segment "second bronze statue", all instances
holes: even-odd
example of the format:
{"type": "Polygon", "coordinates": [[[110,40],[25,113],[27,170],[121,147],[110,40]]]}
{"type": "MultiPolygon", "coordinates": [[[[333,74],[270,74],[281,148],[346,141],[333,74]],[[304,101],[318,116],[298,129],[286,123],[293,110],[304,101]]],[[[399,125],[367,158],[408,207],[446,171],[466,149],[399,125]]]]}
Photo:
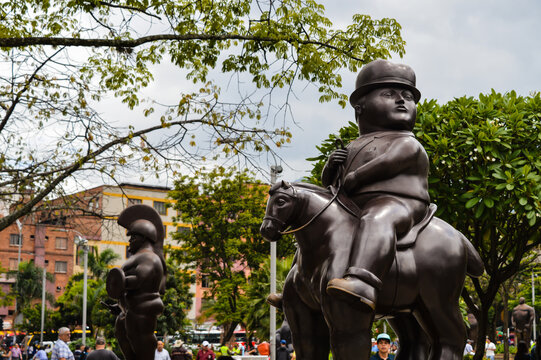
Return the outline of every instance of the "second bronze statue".
{"type": "Polygon", "coordinates": [[[121,268],[115,268],[111,270],[108,276],[106,285],[108,294],[111,298],[118,300],[118,304],[110,309],[118,315],[115,324],[115,335],[126,360],[153,360],[157,344],[157,340],[154,333],[157,323],[157,318],[164,308],[160,295],[165,293],[166,267],[163,255],[164,227],[160,216],[152,207],[145,205],[134,205],[127,208],[119,215],[118,223],[128,230],[129,242],[128,250],[131,255],[121,268]]]}

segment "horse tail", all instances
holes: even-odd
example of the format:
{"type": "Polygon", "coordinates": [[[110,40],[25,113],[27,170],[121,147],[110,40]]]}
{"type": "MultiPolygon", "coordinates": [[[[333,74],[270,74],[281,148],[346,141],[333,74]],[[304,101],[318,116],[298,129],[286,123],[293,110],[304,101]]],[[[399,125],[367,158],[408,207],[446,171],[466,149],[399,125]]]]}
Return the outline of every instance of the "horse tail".
{"type": "Polygon", "coordinates": [[[467,267],[466,271],[469,276],[475,278],[479,277],[483,274],[484,270],[484,265],[482,260],[478,252],[467,238],[462,234],[460,234],[467,252],[467,267]]]}

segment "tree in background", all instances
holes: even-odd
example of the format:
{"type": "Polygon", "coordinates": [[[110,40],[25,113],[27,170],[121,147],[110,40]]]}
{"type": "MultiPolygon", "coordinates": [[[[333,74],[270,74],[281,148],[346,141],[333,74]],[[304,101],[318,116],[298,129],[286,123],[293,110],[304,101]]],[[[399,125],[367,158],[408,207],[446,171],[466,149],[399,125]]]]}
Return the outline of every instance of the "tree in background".
{"type": "Polygon", "coordinates": [[[166,250],[167,277],[166,284],[166,291],[162,298],[164,305],[164,310],[158,318],[157,332],[165,336],[182,331],[188,323],[186,314],[192,305],[193,299],[193,295],[190,291],[190,285],[195,282],[195,276],[186,271],[181,269],[179,265],[173,257],[167,257],[168,250],[166,250]]]}
{"type": "MultiPolygon", "coordinates": [[[[471,280],[480,305],[479,309],[465,298],[479,323],[478,338],[484,340],[489,320],[489,311],[502,285],[520,270],[521,260],[541,243],[540,227],[541,223],[541,149],[539,145],[541,138],[541,98],[539,92],[527,97],[519,96],[513,91],[502,95],[493,91],[487,95],[480,94],[478,99],[471,97],[457,98],[444,105],[438,105],[435,99],[418,104],[418,118],[414,132],[427,151],[431,162],[429,178],[429,190],[432,201],[438,205],[437,215],[454,226],[469,238],[482,257],[487,274],[486,283],[476,279],[471,280]]],[[[310,159],[316,163],[309,180],[319,179],[322,165],[334,147],[335,135],[331,135],[318,148],[320,155],[310,159]]],[[[355,124],[351,124],[339,132],[346,142],[357,136],[355,124]]],[[[483,355],[483,341],[478,341],[475,358],[479,360],[483,355]]]]}
{"type": "MultiPolygon", "coordinates": [[[[8,271],[8,277],[15,278],[15,282],[12,287],[10,293],[11,298],[16,299],[16,307],[14,317],[15,319],[25,309],[32,306],[34,300],[42,298],[42,285],[43,269],[36,266],[33,261],[24,262],[24,261],[19,264],[18,270],[12,270],[8,271]]],[[[46,291],[46,299],[50,304],[54,304],[54,298],[52,294],[46,291]]],[[[46,272],[46,279],[49,281],[53,281],[53,274],[46,272]]]]}
{"type": "MultiPolygon", "coordinates": [[[[92,247],[93,250],[88,254],[88,268],[91,272],[91,276],[95,279],[106,279],[110,268],[109,267],[117,260],[121,257],[111,249],[105,249],[100,253],[97,252],[97,247],[92,247]]],[[[79,252],[82,254],[82,251],[79,252]]]]}
{"type": "MultiPolygon", "coordinates": [[[[196,176],[183,176],[175,182],[174,189],[168,194],[175,202],[173,206],[179,215],[176,221],[191,225],[191,231],[174,233],[174,238],[179,241],[181,249],[171,254],[177,259],[179,264],[186,264],[186,268],[196,269],[208,279],[210,288],[206,297],[210,299],[208,311],[224,329],[224,342],[231,337],[236,326],[244,321],[247,312],[248,302],[245,295],[248,285],[248,277],[251,271],[260,267],[269,255],[269,245],[259,233],[259,228],[264,215],[268,186],[252,178],[247,170],[240,171],[219,167],[209,171],[198,172],[196,176]]],[[[278,247],[279,256],[293,245],[283,241],[278,247]]]]}
{"type": "MultiPolygon", "coordinates": [[[[14,298],[13,294],[9,293],[5,293],[1,287],[0,290],[0,306],[4,307],[5,306],[11,306],[13,303],[14,298]]],[[[8,272],[6,269],[4,269],[0,264],[0,276],[4,277],[8,272]]]]}
{"type": "MultiPolygon", "coordinates": [[[[269,341],[270,317],[270,305],[266,302],[266,298],[269,294],[270,284],[270,260],[265,260],[264,264],[260,267],[252,272],[249,280],[249,284],[246,292],[246,296],[248,300],[248,311],[246,315],[245,324],[248,339],[254,335],[261,340],[269,341]]],[[[289,257],[277,260],[276,267],[276,286],[277,292],[282,293],[283,286],[288,273],[291,268],[293,261],[293,255],[289,257]]],[[[277,310],[277,319],[276,319],[278,326],[283,320],[283,313],[277,310]]]]}
{"type": "Polygon", "coordinates": [[[388,58],[392,53],[404,55],[404,42],[400,33],[400,25],[393,19],[375,19],[356,13],[345,29],[337,29],[325,15],[325,8],[313,0],[294,1],[230,0],[126,0],[114,1],[63,0],[51,1],[20,0],[3,3],[0,9],[0,66],[3,70],[0,79],[0,175],[1,201],[14,205],[14,211],[0,219],[0,231],[31,211],[46,198],[63,198],[66,183],[101,176],[112,180],[137,173],[142,178],[166,172],[174,174],[182,166],[193,170],[206,160],[240,154],[248,162],[261,151],[271,151],[290,141],[289,99],[293,96],[296,83],[311,83],[318,89],[321,101],[336,101],[344,107],[348,98],[337,91],[342,85],[341,70],[355,71],[363,64],[377,58],[388,58]],[[149,98],[145,90],[152,84],[157,64],[171,64],[184,80],[171,100],[161,91],[159,99],[149,98]],[[105,101],[117,101],[105,111],[98,106],[105,101]],[[123,119],[108,109],[125,110],[123,119]],[[227,91],[220,91],[223,83],[227,84],[227,91]]]}
{"type": "MultiPolygon", "coordinates": [[[[23,320],[22,329],[29,333],[33,332],[37,333],[41,331],[41,303],[40,303],[33,306],[29,306],[23,309],[22,308],[23,320]]],[[[44,326],[44,330],[49,331],[53,329],[57,329],[60,327],[57,327],[53,316],[54,310],[50,307],[45,307],[44,326]]]]}

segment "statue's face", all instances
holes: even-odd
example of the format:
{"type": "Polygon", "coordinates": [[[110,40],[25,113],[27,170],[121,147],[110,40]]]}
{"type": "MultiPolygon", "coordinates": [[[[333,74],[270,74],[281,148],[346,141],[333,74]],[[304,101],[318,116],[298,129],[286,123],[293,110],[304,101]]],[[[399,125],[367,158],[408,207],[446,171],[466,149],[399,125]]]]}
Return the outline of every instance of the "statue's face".
{"type": "Polygon", "coordinates": [[[131,254],[134,254],[138,252],[145,243],[147,241],[146,238],[141,235],[137,234],[131,234],[129,241],[129,245],[128,250],[131,254]]]}
{"type": "Polygon", "coordinates": [[[356,108],[358,116],[359,126],[362,133],[386,130],[412,130],[415,122],[417,112],[416,105],[413,94],[410,90],[398,87],[385,87],[376,89],[372,91],[360,99],[358,105],[361,108],[356,108]]]}

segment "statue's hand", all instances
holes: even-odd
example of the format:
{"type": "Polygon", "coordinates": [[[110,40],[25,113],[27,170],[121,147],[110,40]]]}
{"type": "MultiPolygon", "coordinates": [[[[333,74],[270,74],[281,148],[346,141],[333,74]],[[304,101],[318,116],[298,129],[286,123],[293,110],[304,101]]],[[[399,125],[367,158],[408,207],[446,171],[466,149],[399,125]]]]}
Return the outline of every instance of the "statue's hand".
{"type": "Polygon", "coordinates": [[[103,301],[100,301],[100,303],[106,307],[113,315],[118,316],[122,311],[118,303],[113,304],[109,304],[103,301]]]}
{"type": "Polygon", "coordinates": [[[329,157],[328,162],[331,167],[335,168],[342,164],[346,161],[348,153],[348,149],[336,149],[329,157]]]}

